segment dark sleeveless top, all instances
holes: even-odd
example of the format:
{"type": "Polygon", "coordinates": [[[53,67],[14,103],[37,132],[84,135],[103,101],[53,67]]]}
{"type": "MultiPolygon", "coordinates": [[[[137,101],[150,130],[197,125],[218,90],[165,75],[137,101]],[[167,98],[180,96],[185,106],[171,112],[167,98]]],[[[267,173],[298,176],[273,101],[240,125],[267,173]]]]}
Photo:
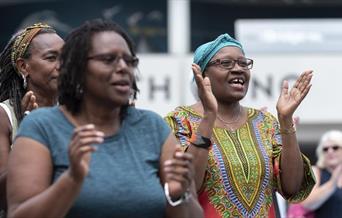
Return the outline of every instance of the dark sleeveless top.
{"type": "MultiPolygon", "coordinates": [[[[315,217],[318,218],[342,218],[342,189],[338,188],[328,199],[321,207],[316,210],[315,211],[315,217]]],[[[324,169],[320,169],[321,179],[320,185],[321,185],[325,183],[330,179],[331,175],[328,171],[324,169]]]]}

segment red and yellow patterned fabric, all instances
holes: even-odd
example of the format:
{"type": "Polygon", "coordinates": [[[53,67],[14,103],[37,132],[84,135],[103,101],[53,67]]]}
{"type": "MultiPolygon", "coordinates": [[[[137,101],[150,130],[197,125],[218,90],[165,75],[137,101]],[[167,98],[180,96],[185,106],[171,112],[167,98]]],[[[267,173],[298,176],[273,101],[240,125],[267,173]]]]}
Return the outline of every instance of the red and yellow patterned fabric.
{"type": "MultiPolygon", "coordinates": [[[[213,144],[209,151],[208,165],[204,182],[199,195],[199,200],[205,212],[205,216],[209,218],[230,217],[268,217],[269,209],[272,203],[272,189],[281,192],[279,171],[281,148],[281,137],[279,133],[279,125],[275,117],[269,113],[254,109],[248,107],[248,121],[238,129],[233,131],[222,128],[215,127],[213,131],[213,135],[211,139],[213,144]]],[[[200,123],[202,116],[194,111],[189,107],[179,107],[174,111],[169,113],[165,119],[168,123],[184,149],[190,144],[190,139],[193,133],[195,133],[200,123]]],[[[291,201],[295,202],[304,199],[310,192],[315,183],[309,160],[303,154],[305,177],[301,189],[297,194],[288,198],[291,201]]]]}

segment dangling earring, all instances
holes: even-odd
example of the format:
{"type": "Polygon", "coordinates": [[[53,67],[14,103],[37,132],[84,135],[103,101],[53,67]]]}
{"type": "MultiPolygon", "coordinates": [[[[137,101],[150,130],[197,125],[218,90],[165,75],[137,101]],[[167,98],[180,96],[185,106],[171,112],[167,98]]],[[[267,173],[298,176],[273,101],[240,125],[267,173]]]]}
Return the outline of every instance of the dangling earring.
{"type": "Polygon", "coordinates": [[[83,89],[80,84],[77,84],[76,87],[76,97],[77,99],[81,99],[82,96],[84,91],[83,90],[83,89]]]}
{"type": "Polygon", "coordinates": [[[128,103],[128,105],[133,106],[135,105],[134,96],[134,91],[131,87],[131,89],[130,93],[131,91],[128,103]]]}
{"type": "Polygon", "coordinates": [[[23,75],[25,74],[20,73],[22,77],[23,81],[23,88],[26,89],[27,87],[27,80],[25,76],[23,75]]]}

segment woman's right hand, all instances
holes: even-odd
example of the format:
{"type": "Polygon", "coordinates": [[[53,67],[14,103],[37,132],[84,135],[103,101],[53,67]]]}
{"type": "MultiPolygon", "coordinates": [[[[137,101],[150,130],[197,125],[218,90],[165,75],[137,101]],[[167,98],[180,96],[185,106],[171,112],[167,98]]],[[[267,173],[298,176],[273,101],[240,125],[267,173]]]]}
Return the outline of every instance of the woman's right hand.
{"type": "Polygon", "coordinates": [[[23,112],[26,111],[31,111],[37,108],[38,108],[38,104],[36,102],[36,98],[33,92],[34,91],[30,91],[26,92],[21,101],[21,107],[23,112]]]}
{"type": "Polygon", "coordinates": [[[93,153],[97,149],[93,144],[99,144],[103,142],[104,137],[104,133],[96,130],[94,124],[89,124],[87,125],[80,126],[75,129],[70,142],[69,147],[69,159],[70,163],[69,170],[69,174],[74,181],[78,182],[82,181],[87,176],[89,169],[89,164],[92,151],[93,153]]]}
{"type": "Polygon", "coordinates": [[[217,114],[218,106],[217,101],[212,91],[210,81],[208,77],[203,78],[201,69],[198,65],[193,63],[192,68],[196,84],[197,84],[198,90],[198,95],[202,103],[204,111],[204,113],[212,113],[217,114]]]}
{"type": "Polygon", "coordinates": [[[166,182],[168,182],[169,188],[169,192],[172,199],[177,199],[185,193],[185,192],[190,190],[190,187],[194,179],[194,178],[193,155],[189,153],[180,151],[179,149],[175,151],[172,159],[170,159],[164,162],[164,170],[166,177],[166,182]]]}

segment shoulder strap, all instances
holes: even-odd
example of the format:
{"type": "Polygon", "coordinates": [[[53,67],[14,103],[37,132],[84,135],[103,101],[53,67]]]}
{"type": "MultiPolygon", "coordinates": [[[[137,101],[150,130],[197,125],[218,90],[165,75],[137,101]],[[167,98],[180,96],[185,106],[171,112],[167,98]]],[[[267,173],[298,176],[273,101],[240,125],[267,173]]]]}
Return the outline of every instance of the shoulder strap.
{"type": "Polygon", "coordinates": [[[10,123],[13,129],[13,122],[10,109],[6,104],[2,103],[0,103],[0,105],[5,111],[10,121],[10,123]]]}

